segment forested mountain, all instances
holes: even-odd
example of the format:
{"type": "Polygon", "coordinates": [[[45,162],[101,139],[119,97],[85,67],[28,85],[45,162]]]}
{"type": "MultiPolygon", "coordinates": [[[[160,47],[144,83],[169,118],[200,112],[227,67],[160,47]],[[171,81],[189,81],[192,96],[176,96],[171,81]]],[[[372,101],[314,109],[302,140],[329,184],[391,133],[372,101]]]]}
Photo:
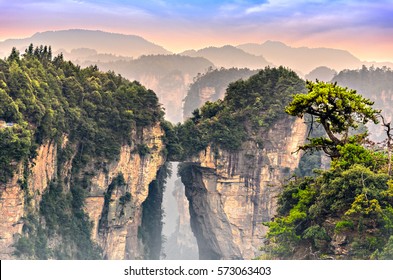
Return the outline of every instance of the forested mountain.
{"type": "Polygon", "coordinates": [[[15,47],[22,52],[31,43],[38,45],[50,45],[55,52],[62,49],[66,51],[70,51],[74,49],[83,48],[95,49],[98,53],[111,54],[136,58],[142,55],[157,54],[167,54],[171,53],[162,47],[148,41],[141,37],[133,35],[126,35],[106,32],[95,30],[97,31],[78,29],[72,29],[74,30],[50,31],[37,33],[28,38],[20,39],[10,39],[0,42],[0,51],[1,57],[6,56],[12,47],[15,47]]]}
{"type": "MultiPolygon", "coordinates": [[[[31,43],[22,55],[15,49],[0,64],[0,228],[0,257],[5,258],[48,259],[159,259],[162,242],[162,193],[168,171],[165,161],[181,161],[180,174],[190,206],[191,226],[198,241],[200,258],[213,259],[272,258],[313,259],[392,259],[393,218],[391,148],[392,134],[381,133],[384,141],[377,144],[369,141],[362,125],[380,120],[380,108],[386,121],[384,128],[390,130],[392,91],[392,71],[387,68],[366,68],[342,71],[332,79],[339,83],[305,82],[293,71],[282,66],[254,71],[247,69],[214,69],[209,60],[175,55],[142,56],[137,60],[102,63],[99,67],[117,68],[131,76],[145,73],[137,78],[158,85],[164,80],[163,91],[184,86],[188,80],[195,78],[185,102],[185,108],[192,116],[177,126],[164,120],[164,111],[156,94],[136,81],[132,82],[111,71],[101,72],[97,66],[82,67],[65,60],[62,55],[53,56],[51,46],[34,47],[31,43]],[[331,160],[331,167],[312,172],[313,164],[319,165],[321,160],[310,159],[310,154],[323,151],[331,160]],[[352,90],[338,85],[350,86],[374,100],[376,104],[352,90]],[[205,75],[198,71],[205,67],[209,69],[205,75]]],[[[95,55],[91,50],[83,49],[81,53],[95,55]]]]}
{"type": "Polygon", "coordinates": [[[238,68],[261,69],[267,66],[272,64],[264,58],[262,54],[255,55],[246,52],[238,48],[228,45],[221,47],[210,47],[198,50],[189,50],[180,54],[195,57],[203,57],[207,59],[213,63],[217,67],[231,68],[235,67],[238,68]]]}
{"type": "MultiPolygon", "coordinates": [[[[95,67],[82,68],[64,60],[61,55],[52,58],[51,47],[34,48],[31,44],[21,58],[16,48],[5,60],[0,60],[0,119],[11,125],[0,128],[0,182],[2,199],[4,203],[5,219],[1,219],[2,234],[8,232],[7,236],[2,236],[1,253],[9,257],[10,243],[14,242],[14,254],[22,258],[62,258],[82,259],[101,258],[102,249],[93,240],[91,217],[86,207],[87,195],[101,196],[103,202],[106,191],[96,192],[92,177],[103,168],[108,176],[111,169],[110,162],[117,162],[124,153],[124,147],[130,147],[129,160],[136,155],[147,158],[150,154],[157,154],[165,153],[156,145],[146,141],[147,129],[159,125],[163,118],[164,113],[154,92],[145,88],[136,82],[131,82],[112,72],[102,73],[95,67]],[[12,209],[21,220],[22,229],[9,225],[8,209],[12,209]],[[8,205],[10,193],[23,199],[16,205],[8,205]],[[16,232],[12,236],[11,229],[16,232]]],[[[131,199],[130,191],[126,192],[128,174],[117,174],[111,190],[122,187],[124,192],[121,200],[123,205],[131,199]]],[[[109,227],[103,214],[101,224],[109,227]]],[[[106,208],[103,213],[107,213],[109,205],[103,204],[106,208]]],[[[96,220],[95,227],[99,226],[96,220]]]]}
{"type": "Polygon", "coordinates": [[[247,79],[252,75],[257,73],[257,70],[241,69],[233,68],[227,69],[221,68],[223,69],[211,69],[207,72],[199,75],[194,78],[194,82],[191,84],[186,96],[184,100],[183,113],[183,119],[185,119],[192,116],[192,112],[196,109],[200,107],[207,101],[211,101],[213,102],[218,100],[224,98],[225,92],[229,84],[236,81],[240,79],[247,79]]]}
{"type": "Polygon", "coordinates": [[[229,151],[235,151],[240,148],[243,142],[251,137],[256,141],[260,140],[257,135],[259,130],[266,130],[285,115],[284,108],[291,98],[291,92],[302,92],[304,89],[304,82],[292,71],[282,67],[276,68],[270,68],[268,67],[246,80],[239,80],[230,84],[226,91],[224,98],[213,102],[208,101],[200,108],[193,111],[192,117],[176,128],[183,152],[183,157],[194,155],[205,148],[209,145],[216,146],[229,151]]]}

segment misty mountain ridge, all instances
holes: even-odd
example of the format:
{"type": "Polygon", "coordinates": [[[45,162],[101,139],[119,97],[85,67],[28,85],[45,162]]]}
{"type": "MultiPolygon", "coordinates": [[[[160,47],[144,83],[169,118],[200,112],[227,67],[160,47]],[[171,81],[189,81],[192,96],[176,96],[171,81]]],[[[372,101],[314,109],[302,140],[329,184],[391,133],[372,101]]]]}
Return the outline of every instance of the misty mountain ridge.
{"type": "Polygon", "coordinates": [[[261,69],[267,66],[272,66],[272,64],[265,59],[262,55],[256,55],[248,53],[238,48],[228,45],[221,47],[209,47],[198,50],[188,50],[179,54],[194,57],[203,57],[207,59],[213,63],[216,67],[221,68],[219,67],[230,68],[235,67],[240,68],[261,69]]]}
{"type": "Polygon", "coordinates": [[[162,47],[146,40],[140,36],[132,35],[127,35],[116,33],[112,33],[96,30],[71,29],[73,30],[49,31],[39,32],[28,38],[20,39],[10,39],[0,42],[0,50],[7,55],[13,46],[22,51],[31,43],[35,45],[51,45],[53,50],[64,49],[67,51],[74,49],[84,48],[93,49],[100,53],[109,53],[117,55],[137,58],[142,55],[153,54],[169,54],[172,53],[162,47]]]}
{"type": "Polygon", "coordinates": [[[276,65],[282,65],[290,68],[296,71],[303,76],[318,67],[323,66],[330,68],[336,71],[340,71],[346,69],[355,69],[360,68],[364,65],[369,66],[373,65],[377,67],[385,66],[392,67],[393,63],[389,62],[372,62],[362,61],[346,50],[322,47],[318,48],[300,47],[291,47],[281,42],[269,40],[261,44],[251,43],[238,45],[237,47],[248,53],[255,55],[262,55],[269,61],[276,65]]]}
{"type": "MultiPolygon", "coordinates": [[[[282,42],[269,40],[261,44],[253,43],[243,44],[236,46],[227,45],[220,47],[213,46],[197,50],[187,50],[179,54],[194,57],[203,57],[209,60],[218,68],[230,68],[235,67],[240,68],[261,69],[267,66],[283,66],[291,68],[303,77],[308,73],[322,65],[338,72],[344,69],[360,69],[362,65],[380,67],[386,66],[393,68],[393,62],[372,62],[362,61],[353,55],[349,51],[330,48],[291,47],[282,42]]],[[[50,45],[55,55],[62,52],[66,58],[81,63],[88,61],[95,61],[106,62],[136,59],[143,55],[173,54],[162,46],[148,41],[142,37],[135,35],[127,35],[96,30],[72,29],[68,30],[38,32],[31,37],[20,39],[8,39],[0,43],[0,57],[6,57],[14,46],[23,53],[30,43],[37,45],[50,45]]]]}
{"type": "Polygon", "coordinates": [[[76,49],[72,49],[69,53],[66,49],[60,49],[54,52],[55,55],[62,53],[64,58],[67,60],[71,60],[75,63],[80,65],[88,63],[92,64],[99,63],[111,62],[122,61],[130,61],[134,60],[132,57],[116,55],[111,53],[98,53],[95,49],[85,48],[80,48],[76,49]]]}
{"type": "Polygon", "coordinates": [[[296,48],[288,46],[281,42],[271,41],[267,41],[262,44],[254,44],[256,43],[238,45],[238,47],[246,52],[256,55],[261,55],[263,54],[266,59],[277,65],[282,65],[301,72],[305,74],[320,66],[325,66],[336,70],[337,71],[347,68],[356,68],[361,67],[362,63],[361,61],[346,50],[342,50],[326,48],[316,48],[300,47],[296,48]]]}

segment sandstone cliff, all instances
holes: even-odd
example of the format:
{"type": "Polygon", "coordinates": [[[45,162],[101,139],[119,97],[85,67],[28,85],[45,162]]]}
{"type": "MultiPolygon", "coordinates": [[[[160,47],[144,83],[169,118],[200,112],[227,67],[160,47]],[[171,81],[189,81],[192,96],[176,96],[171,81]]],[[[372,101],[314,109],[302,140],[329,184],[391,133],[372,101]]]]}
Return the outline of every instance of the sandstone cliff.
{"type": "Polygon", "coordinates": [[[30,212],[37,212],[42,195],[48,187],[50,181],[56,176],[57,152],[57,145],[50,142],[46,142],[37,149],[37,156],[34,161],[30,163],[27,167],[20,163],[16,172],[10,181],[6,184],[0,184],[0,228],[2,229],[0,233],[0,259],[13,259],[13,249],[14,238],[22,234],[23,222],[25,216],[30,212]]]}
{"type": "MultiPolygon", "coordinates": [[[[104,258],[113,259],[132,259],[144,257],[144,250],[142,242],[138,236],[138,230],[142,222],[142,204],[149,195],[149,185],[155,178],[158,171],[165,161],[162,151],[165,147],[162,138],[164,133],[159,124],[152,127],[147,127],[133,133],[130,143],[122,146],[118,158],[112,161],[96,159],[77,172],[72,172],[72,162],[75,153],[65,162],[60,162],[57,153],[66,147],[67,138],[63,138],[63,143],[61,147],[51,142],[46,142],[38,148],[36,157],[28,166],[20,162],[18,170],[9,182],[0,185],[0,259],[14,259],[15,243],[24,233],[23,228],[27,216],[33,214],[40,217],[40,202],[49,185],[53,180],[64,181],[66,186],[66,192],[70,192],[74,181],[88,180],[88,186],[84,203],[84,210],[93,225],[91,237],[102,249],[104,258]],[[144,145],[148,150],[148,154],[140,154],[137,150],[137,145],[144,145]],[[117,182],[121,176],[121,183],[117,182]]],[[[57,235],[48,245],[58,243],[63,240],[57,235]]]]}
{"type": "Polygon", "coordinates": [[[286,118],[273,125],[263,136],[263,144],[250,141],[243,143],[241,150],[235,153],[231,153],[220,150],[216,151],[209,147],[190,163],[183,164],[181,174],[182,180],[186,187],[186,195],[190,203],[191,225],[197,240],[201,259],[250,259],[258,256],[267,228],[261,223],[271,220],[276,212],[277,203],[276,197],[280,191],[281,182],[297,167],[300,159],[300,153],[293,153],[306,138],[307,128],[303,121],[286,118]]]}

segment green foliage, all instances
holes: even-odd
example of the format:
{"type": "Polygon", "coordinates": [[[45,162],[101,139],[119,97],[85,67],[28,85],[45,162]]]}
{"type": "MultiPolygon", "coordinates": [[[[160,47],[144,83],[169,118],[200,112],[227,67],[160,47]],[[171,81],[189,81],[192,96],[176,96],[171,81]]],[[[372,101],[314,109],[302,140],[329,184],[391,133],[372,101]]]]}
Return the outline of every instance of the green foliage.
{"type": "Polygon", "coordinates": [[[49,187],[43,195],[40,206],[40,215],[31,212],[25,219],[23,229],[23,235],[18,238],[15,244],[15,255],[20,258],[35,259],[101,259],[101,249],[90,239],[91,225],[88,218],[83,209],[84,193],[83,189],[75,186],[70,193],[65,192],[62,186],[58,182],[52,181],[49,187]],[[42,218],[46,223],[40,222],[42,218]]]}
{"type": "Polygon", "coordinates": [[[391,236],[390,236],[388,241],[385,245],[381,250],[381,252],[377,249],[372,255],[374,259],[387,260],[392,260],[393,258],[393,235],[391,236]]]}
{"type": "Polygon", "coordinates": [[[193,111],[203,105],[200,94],[201,89],[206,88],[213,89],[214,93],[209,97],[209,101],[214,102],[221,98],[226,89],[230,83],[242,79],[246,79],[258,72],[247,69],[239,69],[235,68],[227,69],[222,68],[220,69],[215,69],[211,68],[204,74],[198,75],[194,80],[184,100],[184,104],[183,113],[185,117],[191,117],[193,111]]]}
{"type": "Polygon", "coordinates": [[[168,161],[178,161],[180,157],[181,157],[183,153],[183,149],[181,145],[180,144],[179,136],[176,132],[175,127],[170,122],[166,121],[162,121],[161,124],[161,128],[164,130],[165,134],[163,138],[163,140],[166,149],[163,151],[167,157],[168,161]]]}
{"type": "Polygon", "coordinates": [[[266,223],[269,227],[268,237],[270,241],[271,253],[274,258],[299,258],[298,251],[305,252],[306,248],[312,249],[307,254],[303,253],[302,258],[312,258],[341,257],[334,255],[334,245],[328,243],[339,235],[345,236],[348,253],[344,258],[357,259],[379,258],[383,249],[389,247],[389,237],[393,232],[393,218],[392,181],[387,173],[388,158],[384,152],[379,152],[364,146],[366,134],[356,134],[349,137],[349,129],[357,127],[359,120],[355,118],[361,116],[363,124],[368,120],[376,121],[375,117],[378,111],[371,108],[371,102],[358,95],[353,91],[338,87],[334,84],[319,83],[315,84],[308,82],[309,94],[305,95],[295,95],[294,100],[286,109],[289,114],[300,116],[307,113],[317,117],[317,121],[322,125],[329,138],[318,136],[310,139],[310,143],[300,148],[307,149],[322,149],[332,157],[331,169],[315,172],[314,177],[295,178],[285,185],[282,193],[279,198],[278,214],[272,222],[266,223]]]}
{"type": "Polygon", "coordinates": [[[15,251],[16,249],[15,255],[19,257],[25,255],[30,256],[34,254],[34,245],[30,240],[30,239],[24,236],[21,236],[18,240],[18,241],[15,245],[15,251]]]}
{"type": "Polygon", "coordinates": [[[149,154],[150,152],[150,148],[145,144],[138,144],[137,147],[138,154],[142,157],[143,157],[149,154]]]}
{"type": "Polygon", "coordinates": [[[290,100],[290,93],[294,91],[305,92],[304,83],[294,72],[282,67],[276,68],[271,68],[267,67],[255,75],[244,81],[240,80],[229,85],[224,99],[213,102],[208,102],[202,107],[193,111],[193,116],[181,125],[176,126],[174,130],[183,152],[182,158],[189,157],[196,154],[205,148],[210,144],[214,147],[218,147],[228,151],[235,151],[239,150],[243,142],[249,139],[253,139],[257,142],[257,134],[262,130],[266,130],[279,120],[285,117],[284,109],[290,100]]]}
{"type": "Polygon", "coordinates": [[[314,117],[316,122],[321,124],[326,132],[328,138],[322,137],[314,138],[310,139],[310,143],[300,148],[303,149],[311,149],[322,150],[333,158],[339,157],[339,153],[337,146],[346,144],[350,141],[349,136],[350,129],[357,129],[360,124],[365,124],[369,121],[378,122],[377,115],[380,111],[372,109],[373,102],[356,93],[356,91],[341,87],[336,84],[320,82],[315,82],[307,81],[308,94],[296,94],[293,98],[292,102],[286,107],[286,112],[291,115],[299,117],[303,117],[306,113],[314,117]]]}
{"type": "Polygon", "coordinates": [[[12,176],[16,169],[18,165],[18,163],[24,160],[27,160],[31,152],[33,145],[32,141],[33,139],[32,132],[25,127],[27,127],[26,123],[20,124],[22,125],[17,124],[12,127],[3,128],[5,129],[0,128],[0,183],[4,183],[12,176]]]}
{"type": "Polygon", "coordinates": [[[164,114],[161,108],[156,95],[136,82],[130,82],[112,72],[102,73],[94,66],[83,69],[69,62],[64,61],[61,54],[53,59],[50,47],[42,46],[34,48],[31,44],[21,59],[16,49],[11,54],[7,60],[0,60],[0,120],[14,123],[14,127],[6,128],[0,128],[0,166],[0,179],[3,183],[8,180],[14,171],[15,164],[23,159],[33,158],[36,145],[48,139],[58,141],[63,134],[69,135],[70,143],[78,145],[78,159],[81,164],[85,164],[92,158],[114,159],[119,155],[121,144],[129,142],[132,131],[139,127],[150,126],[162,120],[164,114]]]}
{"type": "Polygon", "coordinates": [[[90,236],[92,226],[87,215],[83,210],[83,206],[85,195],[85,190],[78,186],[73,186],[70,193],[64,191],[60,183],[56,182],[51,182],[49,189],[43,195],[40,207],[40,213],[45,220],[45,229],[42,234],[48,237],[53,237],[60,236],[62,242],[53,248],[51,248],[51,257],[58,259],[102,259],[101,252],[97,245],[91,241],[90,236]]]}
{"type": "MultiPolygon", "coordinates": [[[[31,44],[21,57],[15,48],[6,60],[0,60],[0,120],[14,124],[0,128],[0,183],[8,182],[19,166],[24,166],[24,178],[19,182],[29,199],[30,192],[28,184],[29,166],[34,163],[38,146],[46,142],[57,144],[57,174],[58,181],[53,181],[42,196],[37,217],[26,217],[24,233],[15,240],[16,255],[24,258],[37,259],[102,259],[101,250],[90,238],[92,226],[84,210],[84,200],[93,172],[81,172],[87,164],[105,168],[106,162],[116,159],[123,144],[131,144],[131,136],[133,132],[158,123],[163,119],[163,111],[154,92],[143,87],[137,82],[130,82],[112,72],[102,73],[94,66],[82,68],[64,60],[62,55],[52,58],[51,48],[46,46],[35,47],[31,44]],[[64,163],[72,161],[71,178],[62,178],[64,163]],[[66,146],[61,146],[64,136],[68,136],[66,146]],[[63,179],[68,183],[70,190],[65,190],[63,179]]],[[[119,201],[124,204],[131,200],[131,193],[125,193],[119,201]]],[[[143,145],[139,147],[139,152],[144,155],[148,154],[147,146],[143,145]]],[[[124,178],[118,177],[115,184],[124,184],[124,178]]],[[[28,213],[31,209],[28,199],[25,206],[28,213]]]]}
{"type": "Polygon", "coordinates": [[[334,233],[340,233],[348,230],[352,230],[354,229],[354,225],[353,221],[347,220],[341,220],[336,223],[334,231],[336,232],[334,233]]]}
{"type": "Polygon", "coordinates": [[[336,146],[339,153],[340,157],[333,162],[334,167],[345,169],[347,169],[356,164],[361,164],[373,170],[380,170],[386,162],[387,158],[383,153],[379,152],[375,152],[360,145],[356,143],[352,142],[344,145],[345,146],[336,146]]]}
{"type": "Polygon", "coordinates": [[[377,249],[381,249],[387,241],[387,237],[391,235],[393,222],[392,201],[388,194],[388,176],[384,173],[379,173],[359,164],[351,165],[347,170],[336,167],[326,171],[320,171],[316,177],[299,178],[286,185],[279,199],[279,211],[273,222],[266,223],[269,227],[268,238],[275,243],[278,248],[287,246],[289,251],[285,253],[272,251],[274,257],[289,258],[294,257],[296,251],[310,244],[314,251],[309,253],[308,257],[327,255],[332,254],[325,241],[332,240],[335,234],[345,234],[348,238],[348,246],[350,253],[346,258],[370,258],[372,253],[377,249]],[[336,221],[333,227],[331,221],[336,221]]]}
{"type": "Polygon", "coordinates": [[[312,243],[314,247],[319,249],[325,247],[327,245],[326,241],[330,241],[331,239],[327,232],[325,228],[320,226],[321,225],[313,225],[304,230],[302,238],[308,240],[312,243]]]}

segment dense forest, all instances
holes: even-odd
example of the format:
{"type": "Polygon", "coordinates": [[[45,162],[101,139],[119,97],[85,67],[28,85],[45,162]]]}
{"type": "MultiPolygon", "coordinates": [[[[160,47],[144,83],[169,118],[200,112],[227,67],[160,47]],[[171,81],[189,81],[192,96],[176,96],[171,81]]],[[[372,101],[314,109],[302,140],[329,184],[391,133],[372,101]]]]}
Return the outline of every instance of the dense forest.
{"type": "MultiPolygon", "coordinates": [[[[25,207],[29,207],[29,194],[27,181],[29,174],[28,168],[36,156],[39,145],[46,142],[57,143],[59,147],[64,145],[64,149],[58,148],[59,173],[66,161],[72,159],[72,173],[77,174],[81,168],[92,161],[101,162],[117,158],[122,144],[126,143],[130,144],[132,131],[139,130],[143,127],[153,125],[163,120],[163,111],[154,92],[143,87],[137,82],[130,82],[112,72],[102,73],[94,66],[82,68],[63,59],[62,54],[52,58],[51,48],[46,46],[35,47],[31,44],[22,56],[14,48],[6,60],[0,60],[0,118],[10,125],[0,129],[0,183],[6,183],[15,172],[20,163],[24,163],[24,180],[19,181],[21,188],[25,190],[27,202],[25,207]]],[[[30,215],[26,216],[23,229],[24,234],[15,245],[17,256],[42,259],[53,258],[63,259],[72,258],[82,259],[89,258],[100,258],[100,251],[90,239],[91,224],[83,209],[85,190],[89,186],[88,174],[83,174],[72,181],[70,192],[66,191],[62,180],[52,180],[48,189],[43,195],[38,214],[30,211],[30,215]],[[49,238],[58,237],[63,241],[49,245],[49,238]]],[[[145,154],[149,152],[144,145],[135,145],[135,153],[145,154]]]]}

